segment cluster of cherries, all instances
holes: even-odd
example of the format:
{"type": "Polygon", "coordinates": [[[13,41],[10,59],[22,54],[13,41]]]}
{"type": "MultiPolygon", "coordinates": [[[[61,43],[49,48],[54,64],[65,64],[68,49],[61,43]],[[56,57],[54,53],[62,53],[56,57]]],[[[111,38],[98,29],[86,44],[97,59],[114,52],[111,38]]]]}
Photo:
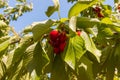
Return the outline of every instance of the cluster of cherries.
{"type": "Polygon", "coordinates": [[[93,10],[97,15],[99,18],[103,18],[104,16],[101,12],[102,9],[97,5],[93,8],[93,10]]]}
{"type": "MultiPolygon", "coordinates": [[[[50,44],[53,48],[53,50],[55,54],[59,54],[64,51],[66,44],[66,42],[68,38],[66,34],[67,34],[66,31],[62,30],[64,31],[60,31],[55,29],[56,30],[52,30],[49,34],[49,38],[50,38],[49,42],[50,44]]],[[[80,36],[80,31],[76,31],[77,35],[80,36]]]]}
{"type": "Polygon", "coordinates": [[[53,48],[53,50],[55,54],[59,54],[59,53],[63,52],[66,45],[67,36],[66,35],[66,31],[52,30],[49,35],[50,39],[49,43],[50,43],[53,48]]]}

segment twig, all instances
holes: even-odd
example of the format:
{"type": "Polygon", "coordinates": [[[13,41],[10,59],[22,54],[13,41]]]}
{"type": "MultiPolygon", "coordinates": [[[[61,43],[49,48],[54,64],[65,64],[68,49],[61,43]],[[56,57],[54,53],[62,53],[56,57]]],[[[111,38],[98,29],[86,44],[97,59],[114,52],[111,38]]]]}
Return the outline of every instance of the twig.
{"type": "Polygon", "coordinates": [[[11,31],[13,32],[14,36],[15,36],[19,37],[18,33],[14,30],[14,27],[11,27],[11,31]]]}

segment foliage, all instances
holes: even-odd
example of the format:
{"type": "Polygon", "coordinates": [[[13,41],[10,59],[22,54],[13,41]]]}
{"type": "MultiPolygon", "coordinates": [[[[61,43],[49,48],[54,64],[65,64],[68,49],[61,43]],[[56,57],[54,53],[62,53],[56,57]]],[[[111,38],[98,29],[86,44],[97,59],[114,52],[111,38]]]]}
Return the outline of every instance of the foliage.
{"type": "Polygon", "coordinates": [[[68,18],[61,18],[59,9],[60,5],[59,0],[53,0],[54,5],[47,8],[46,14],[49,18],[56,10],[60,19],[58,20],[49,19],[45,21],[34,22],[29,26],[24,29],[20,35],[8,24],[13,20],[17,20],[24,13],[32,10],[32,4],[26,0],[16,0],[18,4],[11,8],[6,0],[0,0],[0,8],[4,10],[4,14],[0,14],[0,79],[3,80],[118,80],[120,75],[120,22],[118,14],[120,13],[120,7],[119,0],[114,0],[116,6],[112,9],[111,5],[105,5],[103,0],[67,0],[68,2],[72,2],[73,4],[68,13],[68,18]]]}

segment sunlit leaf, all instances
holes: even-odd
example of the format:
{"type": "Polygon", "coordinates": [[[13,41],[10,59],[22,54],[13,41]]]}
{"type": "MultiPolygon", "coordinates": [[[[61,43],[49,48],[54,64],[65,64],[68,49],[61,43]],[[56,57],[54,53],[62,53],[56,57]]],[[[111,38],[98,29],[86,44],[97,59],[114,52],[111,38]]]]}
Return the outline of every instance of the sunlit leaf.
{"type": "Polygon", "coordinates": [[[75,37],[71,37],[69,41],[68,48],[67,46],[66,54],[64,59],[67,64],[73,69],[75,69],[76,60],[79,60],[85,52],[84,42],[82,38],[78,36],[73,36],[75,37]]]}
{"type": "Polygon", "coordinates": [[[22,2],[26,2],[26,0],[17,0],[15,1],[22,2]]]}
{"type": "Polygon", "coordinates": [[[82,28],[88,28],[95,27],[93,26],[99,24],[100,21],[96,18],[92,18],[82,17],[78,17],[77,20],[77,27],[82,28]]]}
{"type": "Polygon", "coordinates": [[[0,61],[0,80],[1,78],[5,73],[6,69],[6,66],[4,62],[2,61],[0,61]]]}
{"type": "Polygon", "coordinates": [[[40,40],[40,39],[44,33],[45,33],[50,30],[50,28],[54,22],[55,21],[49,20],[42,22],[35,22],[32,24],[33,28],[32,31],[34,40],[36,41],[40,40]]]}
{"type": "Polygon", "coordinates": [[[11,38],[9,37],[11,36],[4,36],[0,38],[0,43],[1,43],[11,38]]]}
{"type": "Polygon", "coordinates": [[[70,19],[72,16],[76,16],[80,14],[80,12],[88,8],[97,2],[99,0],[93,0],[92,2],[88,3],[86,3],[78,2],[73,5],[69,11],[68,16],[70,19]]]}
{"type": "Polygon", "coordinates": [[[110,28],[119,33],[120,33],[120,27],[116,26],[110,26],[110,28]]]}
{"type": "Polygon", "coordinates": [[[3,29],[7,27],[8,26],[5,22],[1,21],[0,22],[0,29],[3,29]]]}
{"type": "Polygon", "coordinates": [[[69,22],[69,27],[72,31],[76,32],[76,23],[77,19],[74,15],[73,18],[72,16],[69,22]]]}
{"type": "Polygon", "coordinates": [[[112,24],[112,20],[111,22],[110,18],[106,18],[108,17],[104,18],[101,20],[101,23],[108,24],[112,24]]]}
{"type": "Polygon", "coordinates": [[[32,43],[31,38],[33,37],[31,35],[27,35],[25,36],[21,39],[20,43],[16,49],[15,49],[13,58],[12,63],[16,63],[17,61],[21,60],[21,58],[24,54],[24,53],[28,46],[29,47],[32,43]]]}
{"type": "Polygon", "coordinates": [[[0,52],[6,49],[9,45],[9,40],[8,40],[4,41],[4,42],[0,44],[0,52]]]}
{"type": "Polygon", "coordinates": [[[49,63],[49,59],[47,55],[43,50],[39,42],[38,42],[34,48],[33,47],[34,52],[33,50],[33,56],[32,60],[28,63],[27,68],[29,72],[31,72],[35,69],[37,76],[41,77],[40,76],[42,73],[43,75],[43,70],[45,66],[49,63]]]}
{"type": "Polygon", "coordinates": [[[93,41],[90,37],[89,35],[82,31],[82,35],[81,36],[84,40],[85,41],[85,45],[86,49],[94,55],[99,62],[100,62],[101,51],[97,49],[93,41]]]}
{"type": "Polygon", "coordinates": [[[32,26],[29,26],[25,27],[26,28],[22,31],[25,33],[32,32],[32,28],[34,28],[32,26]]]}

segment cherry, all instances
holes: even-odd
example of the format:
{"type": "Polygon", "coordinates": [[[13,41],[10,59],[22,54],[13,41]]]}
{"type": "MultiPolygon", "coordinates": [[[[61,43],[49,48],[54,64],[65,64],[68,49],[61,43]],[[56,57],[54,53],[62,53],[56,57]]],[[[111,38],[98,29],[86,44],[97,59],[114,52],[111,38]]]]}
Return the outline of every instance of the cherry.
{"type": "Polygon", "coordinates": [[[60,52],[59,48],[54,47],[56,48],[54,48],[54,53],[57,54],[61,53],[60,52]]]}
{"type": "Polygon", "coordinates": [[[59,37],[61,43],[66,41],[67,38],[66,33],[64,30],[63,33],[62,31],[59,37]]]}
{"type": "Polygon", "coordinates": [[[50,37],[49,43],[50,43],[53,48],[53,50],[55,54],[59,54],[59,53],[63,52],[66,45],[67,36],[66,35],[66,31],[64,31],[62,30],[61,32],[57,30],[52,30],[49,35],[50,37]]]}
{"type": "Polygon", "coordinates": [[[53,42],[54,41],[58,38],[59,34],[59,31],[57,30],[52,30],[50,33],[50,38],[53,42]]]}
{"type": "Polygon", "coordinates": [[[97,13],[100,13],[101,10],[100,7],[96,6],[97,7],[93,8],[93,11],[97,13]]]}
{"type": "Polygon", "coordinates": [[[97,15],[99,18],[103,18],[104,16],[102,13],[98,13],[97,15]]]}
{"type": "Polygon", "coordinates": [[[61,43],[59,47],[61,53],[62,52],[63,52],[66,45],[66,42],[62,43],[61,43]]]}
{"type": "Polygon", "coordinates": [[[82,31],[78,30],[76,31],[78,36],[80,36],[81,32],[82,31]]]}

